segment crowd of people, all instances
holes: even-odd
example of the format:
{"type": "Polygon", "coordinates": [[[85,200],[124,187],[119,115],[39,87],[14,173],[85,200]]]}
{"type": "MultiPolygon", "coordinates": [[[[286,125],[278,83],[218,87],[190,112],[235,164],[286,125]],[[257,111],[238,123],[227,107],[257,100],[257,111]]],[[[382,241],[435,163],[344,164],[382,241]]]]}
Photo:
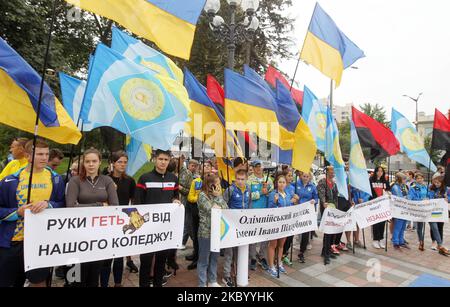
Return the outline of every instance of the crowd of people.
{"type": "MultiPolygon", "coordinates": [[[[326,174],[316,177],[310,172],[298,172],[285,165],[266,173],[261,160],[250,161],[240,158],[233,159],[233,181],[219,173],[216,159],[206,160],[190,159],[187,163],[183,157],[174,158],[170,151],[155,150],[153,158],[154,170],[140,176],[137,182],[126,173],[128,158],[125,151],[112,152],[107,169],[101,170],[102,154],[96,149],[90,148],[71,164],[68,174],[59,175],[55,171],[65,157],[59,149],[51,149],[45,141],[38,139],[35,146],[31,197],[28,201],[28,188],[34,141],[16,137],[10,147],[11,156],[4,164],[0,177],[0,287],[23,287],[27,282],[30,286],[43,287],[50,284],[54,268],[37,269],[24,272],[24,211],[29,208],[34,215],[48,209],[67,207],[74,208],[168,203],[185,206],[185,220],[182,249],[192,240],[193,252],[185,258],[191,262],[186,269],[197,271],[199,287],[220,287],[218,272],[218,260],[223,256],[222,286],[235,287],[233,278],[237,253],[236,247],[225,249],[218,253],[210,251],[211,221],[212,208],[245,210],[294,206],[309,202],[315,206],[320,218],[326,208],[335,208],[346,212],[354,205],[388,194],[412,200],[443,198],[450,200],[450,191],[444,182],[444,167],[432,175],[431,186],[426,184],[424,175],[418,171],[397,172],[393,181],[382,166],[378,166],[370,176],[372,196],[349,186],[350,201],[338,193],[333,166],[326,166],[326,174]]],[[[128,256],[125,263],[132,273],[139,273],[139,287],[162,287],[179,268],[177,261],[177,250],[164,250],[141,255],[139,267],[128,256]]],[[[258,265],[270,276],[275,277],[286,272],[284,265],[292,265],[292,259],[289,254],[295,242],[293,236],[249,245],[249,270],[256,270],[258,265]]],[[[124,268],[124,258],[117,258],[80,264],[81,279],[72,286],[87,287],[108,287],[112,270],[115,287],[121,287],[124,268]]],[[[356,247],[363,247],[359,229],[355,231],[338,234],[323,234],[322,256],[325,266],[342,253],[356,247]]],[[[414,244],[406,241],[404,234],[408,229],[418,231],[418,250],[425,251],[424,223],[412,223],[399,219],[388,221],[390,226],[391,242],[395,250],[410,249],[414,244]]],[[[432,249],[447,257],[450,253],[444,246],[443,223],[430,223],[432,249]]],[[[311,240],[318,237],[314,231],[298,235],[299,246],[298,261],[303,264],[311,247],[311,240]]],[[[385,248],[386,221],[372,226],[372,244],[375,249],[385,248]]],[[[56,276],[64,277],[69,267],[55,268],[56,276]]]]}

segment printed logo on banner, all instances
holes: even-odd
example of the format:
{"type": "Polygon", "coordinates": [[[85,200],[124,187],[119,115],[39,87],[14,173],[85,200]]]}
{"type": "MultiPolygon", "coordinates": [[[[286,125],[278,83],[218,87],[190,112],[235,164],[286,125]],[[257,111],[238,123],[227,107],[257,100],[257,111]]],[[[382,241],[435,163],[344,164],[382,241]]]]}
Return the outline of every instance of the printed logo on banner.
{"type": "Polygon", "coordinates": [[[149,213],[144,214],[146,215],[141,215],[136,208],[126,208],[121,210],[123,212],[129,216],[130,220],[129,219],[129,224],[123,226],[123,234],[127,234],[127,231],[131,231],[128,234],[132,234],[139,229],[147,222],[151,219],[149,213]]]}
{"type": "Polygon", "coordinates": [[[221,219],[221,240],[225,237],[229,230],[229,226],[227,222],[223,219],[223,216],[221,219]]]}

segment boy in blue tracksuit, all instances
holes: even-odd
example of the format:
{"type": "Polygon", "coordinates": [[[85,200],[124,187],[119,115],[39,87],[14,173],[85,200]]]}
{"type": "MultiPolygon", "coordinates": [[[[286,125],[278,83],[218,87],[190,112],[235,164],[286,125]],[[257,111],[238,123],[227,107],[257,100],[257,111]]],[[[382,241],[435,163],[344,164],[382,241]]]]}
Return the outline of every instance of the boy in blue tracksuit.
{"type": "MultiPolygon", "coordinates": [[[[428,189],[424,182],[424,176],[420,173],[416,173],[415,178],[415,183],[411,184],[411,186],[408,195],[408,199],[418,201],[428,199],[428,189]]],[[[419,249],[420,251],[424,251],[424,223],[422,222],[418,222],[417,225],[417,232],[419,240],[419,249]]]]}
{"type": "Polygon", "coordinates": [[[51,269],[47,268],[32,270],[24,273],[24,253],[23,246],[25,225],[24,220],[25,210],[29,209],[33,214],[37,214],[48,208],[57,208],[64,207],[65,189],[64,182],[60,176],[47,167],[49,155],[49,148],[47,143],[41,140],[37,140],[36,142],[31,199],[27,201],[28,191],[28,185],[31,167],[32,145],[32,141],[28,142],[25,147],[29,162],[27,167],[20,170],[14,174],[6,177],[0,183],[0,287],[23,287],[26,277],[30,282],[32,286],[45,286],[45,282],[48,277],[51,269]]]}
{"type": "MultiPolygon", "coordinates": [[[[268,175],[264,177],[264,169],[260,160],[257,160],[252,163],[253,169],[253,174],[248,178],[247,183],[251,190],[251,195],[252,209],[262,209],[267,208],[268,204],[268,195],[273,189],[273,183],[272,179],[268,175]]],[[[249,245],[250,266],[250,270],[256,270],[256,264],[257,254],[259,255],[259,263],[264,270],[267,270],[268,266],[266,258],[267,256],[267,248],[268,242],[262,242],[258,243],[249,245]],[[259,254],[256,249],[259,244],[259,254]]]]}
{"type": "MultiPolygon", "coordinates": [[[[408,248],[408,247],[404,239],[404,234],[406,227],[407,221],[405,220],[396,218],[394,222],[394,228],[392,236],[392,242],[395,249],[399,249],[401,247],[408,248]]],[[[405,198],[408,196],[408,187],[406,183],[406,175],[400,172],[396,173],[396,179],[395,183],[391,188],[391,193],[395,196],[405,198]]]]}
{"type": "MultiPolygon", "coordinates": [[[[240,169],[235,174],[235,182],[229,187],[225,191],[223,197],[228,206],[229,209],[249,209],[251,206],[251,191],[249,187],[246,183],[247,179],[247,171],[240,169]]],[[[234,285],[231,279],[231,267],[233,255],[233,248],[229,248],[224,250],[225,261],[224,264],[224,276],[222,281],[224,282],[226,286],[231,287],[234,285]]]]}
{"type": "MultiPolygon", "coordinates": [[[[311,202],[316,206],[318,203],[318,193],[316,187],[312,181],[312,177],[310,173],[302,173],[300,179],[295,183],[291,184],[291,188],[292,188],[296,191],[296,195],[298,195],[298,202],[300,205],[307,202],[311,202]]],[[[299,235],[300,243],[300,248],[298,256],[300,264],[305,262],[304,254],[308,247],[310,235],[315,232],[307,232],[299,235]]]]}

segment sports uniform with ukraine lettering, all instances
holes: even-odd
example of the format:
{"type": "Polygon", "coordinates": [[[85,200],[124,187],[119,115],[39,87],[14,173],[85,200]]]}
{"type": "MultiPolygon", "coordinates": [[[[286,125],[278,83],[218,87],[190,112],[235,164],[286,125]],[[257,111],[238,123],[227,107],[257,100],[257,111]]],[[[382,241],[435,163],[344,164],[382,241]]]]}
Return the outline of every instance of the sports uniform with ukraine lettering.
{"type": "Polygon", "coordinates": [[[65,190],[64,183],[61,177],[50,169],[46,168],[41,172],[33,174],[33,178],[31,196],[31,201],[27,200],[29,177],[29,172],[25,169],[20,170],[14,174],[6,177],[0,183],[0,287],[6,287],[15,286],[22,287],[26,277],[32,283],[41,283],[49,276],[49,268],[28,271],[25,275],[24,268],[23,241],[24,239],[24,219],[17,214],[17,210],[24,205],[41,201],[47,201],[50,208],[59,208],[64,206],[64,194],[65,190]]]}

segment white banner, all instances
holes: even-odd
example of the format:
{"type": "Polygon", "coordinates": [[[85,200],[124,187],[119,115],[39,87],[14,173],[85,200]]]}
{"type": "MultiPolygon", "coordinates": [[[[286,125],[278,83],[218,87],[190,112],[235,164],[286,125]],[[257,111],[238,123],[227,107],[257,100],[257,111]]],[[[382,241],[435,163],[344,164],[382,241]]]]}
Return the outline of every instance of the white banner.
{"type": "Polygon", "coordinates": [[[410,221],[415,222],[443,222],[447,223],[449,218],[449,206],[446,199],[436,199],[420,201],[413,201],[398,197],[394,196],[391,196],[391,208],[393,217],[410,221]]]}
{"type": "Polygon", "coordinates": [[[153,205],[125,206],[50,209],[38,214],[32,214],[28,209],[25,214],[25,237],[24,244],[25,270],[94,261],[140,254],[181,247],[183,230],[184,220],[184,207],[176,204],[157,204],[153,205]]]}
{"type": "Polygon", "coordinates": [[[350,209],[346,212],[333,208],[326,208],[322,216],[319,230],[326,234],[337,234],[342,233],[348,231],[355,231],[357,230],[355,218],[354,220],[352,216],[353,208],[350,209]]]}
{"type": "Polygon", "coordinates": [[[317,215],[313,204],[309,202],[298,205],[282,208],[236,210],[238,209],[212,209],[211,226],[211,251],[218,252],[220,249],[251,244],[261,242],[273,240],[307,232],[317,230],[317,215]]]}
{"type": "Polygon", "coordinates": [[[355,204],[354,208],[353,215],[359,227],[362,229],[384,221],[390,220],[392,217],[390,202],[390,197],[387,195],[383,196],[367,202],[359,204],[355,204]]]}

